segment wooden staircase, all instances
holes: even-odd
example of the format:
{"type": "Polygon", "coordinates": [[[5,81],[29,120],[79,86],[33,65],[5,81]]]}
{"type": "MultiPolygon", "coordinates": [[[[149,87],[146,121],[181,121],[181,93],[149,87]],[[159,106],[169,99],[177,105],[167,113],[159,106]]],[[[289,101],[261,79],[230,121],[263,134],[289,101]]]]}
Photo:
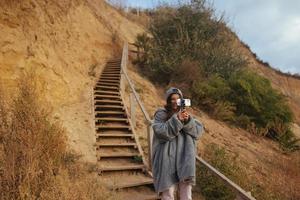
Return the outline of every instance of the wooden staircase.
{"type": "Polygon", "coordinates": [[[99,175],[107,184],[109,188],[119,190],[119,194],[123,200],[149,200],[160,199],[154,191],[152,175],[147,169],[143,153],[127,114],[127,110],[123,102],[120,92],[120,84],[121,60],[119,59],[108,61],[94,89],[94,95],[96,138],[98,166],[98,171],[99,175]]]}

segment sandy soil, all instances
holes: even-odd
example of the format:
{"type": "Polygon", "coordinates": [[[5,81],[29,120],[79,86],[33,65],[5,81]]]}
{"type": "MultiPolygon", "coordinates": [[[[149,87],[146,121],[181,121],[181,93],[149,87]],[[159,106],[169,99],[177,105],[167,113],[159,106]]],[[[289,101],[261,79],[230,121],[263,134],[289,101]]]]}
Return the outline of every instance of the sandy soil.
{"type": "Polygon", "coordinates": [[[122,39],[130,41],[134,40],[136,34],[144,30],[139,26],[129,21],[110,6],[100,0],[73,0],[51,1],[29,0],[16,3],[8,1],[0,1],[0,72],[1,76],[0,81],[10,93],[14,94],[16,87],[16,80],[22,71],[36,70],[41,95],[53,109],[54,118],[62,121],[68,133],[71,148],[82,154],[85,160],[94,162],[96,158],[94,148],[94,123],[92,111],[92,88],[102,70],[106,60],[117,54],[122,39]]]}

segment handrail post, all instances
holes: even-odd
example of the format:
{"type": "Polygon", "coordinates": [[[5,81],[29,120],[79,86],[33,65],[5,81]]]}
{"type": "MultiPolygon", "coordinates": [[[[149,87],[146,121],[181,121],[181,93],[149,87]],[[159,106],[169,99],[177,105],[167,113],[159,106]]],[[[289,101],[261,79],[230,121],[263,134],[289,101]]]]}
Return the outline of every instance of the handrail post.
{"type": "Polygon", "coordinates": [[[134,97],[133,92],[130,92],[130,113],[131,123],[134,129],[136,126],[136,114],[135,116],[136,108],[136,102],[134,97]]]}
{"type": "Polygon", "coordinates": [[[121,67],[121,72],[120,89],[122,94],[124,95],[125,93],[125,73],[127,69],[128,53],[128,45],[129,44],[125,43],[122,54],[121,67]]]}
{"type": "Polygon", "coordinates": [[[150,171],[152,168],[152,148],[153,134],[152,123],[148,123],[147,128],[147,133],[148,149],[148,164],[150,171]]]}

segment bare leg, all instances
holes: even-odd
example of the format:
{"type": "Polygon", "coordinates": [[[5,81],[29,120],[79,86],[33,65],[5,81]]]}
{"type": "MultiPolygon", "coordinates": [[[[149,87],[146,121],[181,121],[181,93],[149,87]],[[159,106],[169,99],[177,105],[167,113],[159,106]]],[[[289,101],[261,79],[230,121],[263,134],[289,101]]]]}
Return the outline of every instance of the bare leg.
{"type": "Polygon", "coordinates": [[[180,182],[179,184],[180,200],[192,200],[192,185],[190,183],[186,182],[180,182]]]}
{"type": "Polygon", "coordinates": [[[162,200],[174,200],[174,195],[175,185],[172,186],[168,189],[162,192],[162,200]]]}

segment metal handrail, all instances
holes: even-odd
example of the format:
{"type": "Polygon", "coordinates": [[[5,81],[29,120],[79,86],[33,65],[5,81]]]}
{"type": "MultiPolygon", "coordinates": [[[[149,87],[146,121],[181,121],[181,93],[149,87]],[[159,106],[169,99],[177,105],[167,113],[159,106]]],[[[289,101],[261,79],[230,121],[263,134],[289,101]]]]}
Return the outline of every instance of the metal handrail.
{"type": "MultiPolygon", "coordinates": [[[[138,94],[135,90],[134,86],[128,75],[126,71],[127,70],[128,52],[128,44],[126,41],[123,48],[121,66],[121,89],[124,94],[124,82],[122,87],[122,80],[126,79],[128,83],[132,93],[135,99],[141,109],[144,116],[148,124],[147,124],[148,155],[148,166],[151,170],[151,161],[152,145],[153,131],[152,127],[153,121],[149,116],[149,115],[140,99],[138,94]]],[[[196,156],[196,161],[200,163],[206,167],[213,175],[219,178],[229,187],[236,193],[236,200],[255,200],[255,198],[251,196],[251,193],[244,190],[239,186],[232,181],[219,171],[208,163],[205,160],[198,156],[196,156]]],[[[131,113],[130,115],[131,119],[135,113],[131,113]]],[[[131,105],[133,105],[132,103],[131,101],[131,105]]],[[[136,123],[131,123],[134,124],[136,123]]]]}

